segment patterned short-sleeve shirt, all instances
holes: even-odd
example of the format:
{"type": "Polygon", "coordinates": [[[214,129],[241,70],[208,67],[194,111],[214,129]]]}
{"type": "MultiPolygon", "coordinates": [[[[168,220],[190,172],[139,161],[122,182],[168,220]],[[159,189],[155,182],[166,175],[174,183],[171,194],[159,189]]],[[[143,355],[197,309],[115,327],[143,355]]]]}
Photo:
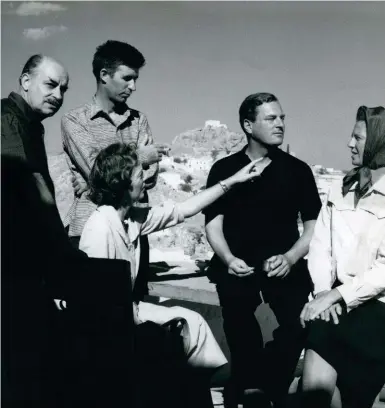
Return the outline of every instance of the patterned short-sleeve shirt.
{"type": "MultiPolygon", "coordinates": [[[[95,98],[90,102],[72,110],[63,116],[61,126],[63,147],[70,170],[85,181],[88,181],[88,177],[97,154],[104,148],[116,142],[127,143],[133,143],[138,147],[145,146],[153,144],[152,134],[146,117],[143,113],[125,106],[122,111],[115,114],[112,121],[110,116],[104,112],[95,98]]],[[[86,221],[97,206],[88,199],[88,192],[86,191],[79,197],[75,196],[71,207],[64,221],[64,225],[69,227],[69,236],[80,236],[86,221]]],[[[152,164],[146,172],[145,177],[150,178],[156,174],[158,168],[157,164],[152,164]]]]}

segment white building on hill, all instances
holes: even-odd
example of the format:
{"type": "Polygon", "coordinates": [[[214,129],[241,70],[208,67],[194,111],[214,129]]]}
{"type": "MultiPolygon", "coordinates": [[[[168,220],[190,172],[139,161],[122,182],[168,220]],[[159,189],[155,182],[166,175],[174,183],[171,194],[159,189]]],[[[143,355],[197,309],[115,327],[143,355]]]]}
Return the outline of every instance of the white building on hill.
{"type": "Polygon", "coordinates": [[[205,128],[209,128],[209,127],[213,128],[217,128],[221,127],[225,129],[227,129],[227,125],[219,123],[221,122],[217,120],[208,120],[206,121],[205,122],[205,128]]]}

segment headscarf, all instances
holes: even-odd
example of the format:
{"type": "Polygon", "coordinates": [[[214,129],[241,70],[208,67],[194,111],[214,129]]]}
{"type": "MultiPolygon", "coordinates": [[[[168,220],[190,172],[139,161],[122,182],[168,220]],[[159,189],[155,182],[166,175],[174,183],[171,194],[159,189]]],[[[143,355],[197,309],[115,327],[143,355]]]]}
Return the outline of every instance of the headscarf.
{"type": "Polygon", "coordinates": [[[357,110],[356,121],[364,121],[366,125],[367,135],[364,150],[362,165],[354,168],[344,176],[342,191],[344,197],[356,181],[357,183],[355,194],[355,203],[369,190],[372,185],[372,171],[385,166],[385,108],[381,106],[370,108],[362,106],[357,110]]]}

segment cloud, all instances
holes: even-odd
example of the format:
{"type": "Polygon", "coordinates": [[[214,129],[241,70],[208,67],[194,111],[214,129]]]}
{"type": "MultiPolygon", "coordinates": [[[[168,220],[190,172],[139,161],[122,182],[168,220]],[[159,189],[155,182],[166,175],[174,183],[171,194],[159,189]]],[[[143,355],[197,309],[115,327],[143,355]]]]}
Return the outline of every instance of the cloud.
{"type": "Polygon", "coordinates": [[[38,16],[42,14],[45,14],[67,10],[67,8],[61,5],[48,2],[36,2],[33,1],[29,2],[25,2],[21,3],[18,7],[10,12],[11,14],[15,14],[19,16],[38,16]]]}
{"type": "Polygon", "coordinates": [[[62,25],[60,26],[49,26],[41,28],[32,28],[24,29],[23,34],[25,38],[33,40],[40,40],[48,37],[54,34],[58,33],[65,32],[68,28],[62,25]]]}

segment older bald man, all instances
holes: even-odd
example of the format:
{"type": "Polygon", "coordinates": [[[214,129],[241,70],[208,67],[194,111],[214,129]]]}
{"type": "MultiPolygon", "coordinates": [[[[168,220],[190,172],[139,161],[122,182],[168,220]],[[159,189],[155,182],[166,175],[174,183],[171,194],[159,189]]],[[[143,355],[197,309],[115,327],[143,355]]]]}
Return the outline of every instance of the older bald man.
{"type": "Polygon", "coordinates": [[[47,159],[44,146],[44,128],[41,122],[45,119],[54,115],[62,106],[64,95],[68,88],[69,78],[68,74],[64,67],[54,59],[39,54],[29,58],[25,65],[19,78],[19,92],[13,92],[1,101],[1,121],[2,125],[1,136],[1,156],[20,158],[32,170],[38,182],[42,197],[46,201],[54,203],[54,192],[53,183],[49,174],[47,159]]]}
{"type": "Polygon", "coordinates": [[[52,299],[47,295],[46,283],[59,275],[60,266],[67,257],[84,257],[80,251],[74,251],[68,240],[55,203],[54,186],[49,172],[44,143],[44,128],[41,122],[45,119],[54,115],[62,106],[64,95],[68,87],[69,77],[64,67],[54,59],[41,55],[33,55],[26,63],[19,78],[19,89],[1,101],[2,227],[2,331],[3,335],[2,350],[4,358],[2,362],[4,393],[3,402],[17,408],[25,406],[45,406],[43,394],[48,387],[43,388],[44,362],[42,356],[52,342],[53,331],[49,330],[56,309],[52,299]]]}

